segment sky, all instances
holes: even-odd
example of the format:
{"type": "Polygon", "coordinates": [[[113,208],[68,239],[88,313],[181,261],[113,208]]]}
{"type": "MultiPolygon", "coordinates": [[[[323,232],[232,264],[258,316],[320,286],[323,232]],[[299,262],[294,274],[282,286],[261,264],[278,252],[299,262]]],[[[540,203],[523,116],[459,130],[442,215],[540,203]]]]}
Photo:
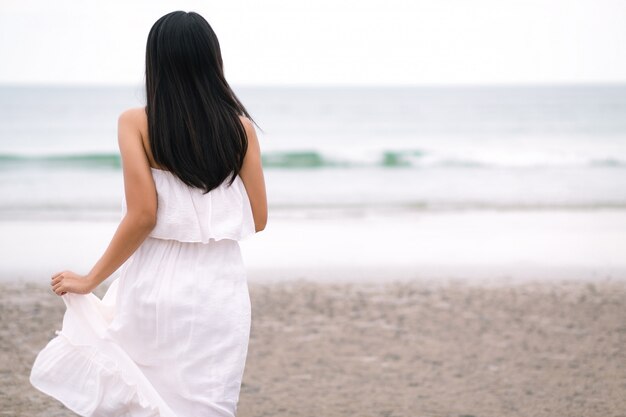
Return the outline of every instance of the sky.
{"type": "Polygon", "coordinates": [[[323,0],[203,1],[123,0],[0,0],[0,84],[143,84],[146,39],[150,28],[159,17],[173,10],[196,11],[206,18],[220,39],[227,81],[234,85],[388,85],[594,83],[626,82],[626,0],[433,0],[429,1],[323,0]]]}

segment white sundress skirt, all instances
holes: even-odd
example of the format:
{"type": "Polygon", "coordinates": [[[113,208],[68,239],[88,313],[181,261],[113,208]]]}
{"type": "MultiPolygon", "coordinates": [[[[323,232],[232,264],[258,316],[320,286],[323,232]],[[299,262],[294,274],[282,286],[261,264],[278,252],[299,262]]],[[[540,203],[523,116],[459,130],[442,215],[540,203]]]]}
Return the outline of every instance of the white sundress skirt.
{"type": "MultiPolygon", "coordinates": [[[[57,399],[78,415],[100,417],[148,417],[235,416],[247,353],[251,322],[251,309],[246,273],[238,240],[254,232],[245,189],[240,181],[229,192],[240,198],[244,222],[239,224],[238,229],[214,227],[212,214],[219,214],[220,204],[210,192],[202,197],[168,172],[154,173],[160,205],[156,221],[170,226],[156,228],[124,264],[102,299],[92,293],[84,295],[69,293],[61,296],[67,306],[61,330],[38,354],[31,371],[30,382],[37,389],[57,399]],[[174,214],[168,210],[172,187],[188,193],[193,210],[185,212],[183,220],[192,225],[189,213],[198,214],[208,230],[222,230],[221,236],[211,232],[202,234],[203,227],[189,228],[182,236],[174,214]]],[[[175,203],[179,211],[181,202],[175,203]]]]}

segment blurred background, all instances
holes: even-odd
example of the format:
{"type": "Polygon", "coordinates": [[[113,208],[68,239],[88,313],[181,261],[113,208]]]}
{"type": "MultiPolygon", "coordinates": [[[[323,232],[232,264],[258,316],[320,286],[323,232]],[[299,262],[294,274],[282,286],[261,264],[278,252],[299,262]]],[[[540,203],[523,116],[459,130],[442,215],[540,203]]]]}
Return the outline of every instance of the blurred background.
{"type": "Polygon", "coordinates": [[[308,277],[319,279],[481,278],[498,279],[573,276],[601,278],[623,276],[626,219],[626,59],[621,46],[626,40],[626,6],[620,1],[451,1],[241,2],[172,1],[102,2],[4,1],[0,11],[0,249],[5,255],[0,271],[2,278],[39,279],[55,268],[89,269],[107,245],[120,217],[123,186],[116,132],[117,116],[126,108],[144,105],[144,49],[149,29],[160,16],[175,9],[196,10],[210,22],[220,39],[227,79],[258,124],[271,214],[266,231],[242,243],[253,279],[308,277]]]}
{"type": "MultiPolygon", "coordinates": [[[[34,389],[27,379],[35,356],[61,326],[65,305],[49,288],[50,275],[67,269],[86,274],[105,251],[122,217],[123,180],[117,143],[117,118],[126,108],[144,106],[144,49],[149,30],[158,18],[174,10],[198,11],[209,21],[220,39],[226,78],[258,124],[269,205],[267,229],[240,242],[250,284],[252,327],[238,416],[407,416],[492,417],[619,416],[626,410],[626,359],[624,349],[626,297],[626,3],[620,0],[277,1],[1,0],[0,11],[0,416],[59,417],[74,415],[58,402],[34,389]]],[[[102,297],[117,272],[93,292],[102,297]]]]}

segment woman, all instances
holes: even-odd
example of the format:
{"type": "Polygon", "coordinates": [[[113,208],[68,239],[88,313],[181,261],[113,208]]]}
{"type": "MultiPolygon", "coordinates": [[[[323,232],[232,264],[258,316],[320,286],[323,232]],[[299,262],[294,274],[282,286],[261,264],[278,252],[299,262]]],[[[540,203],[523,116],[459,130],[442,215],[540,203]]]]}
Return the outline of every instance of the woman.
{"type": "Polygon", "coordinates": [[[37,356],[29,379],[41,391],[58,399],[70,409],[81,416],[235,416],[247,352],[251,315],[247,280],[238,241],[265,228],[267,217],[267,206],[259,143],[250,117],[225,80],[219,43],[210,25],[198,13],[177,11],[161,17],[149,32],[146,55],[146,107],[127,110],[118,119],[118,137],[125,187],[123,218],[107,250],[86,276],[68,270],[52,275],[51,289],[67,303],[62,329],[37,356]],[[102,300],[90,292],[120,267],[120,276],[112,282],[102,300]]]}

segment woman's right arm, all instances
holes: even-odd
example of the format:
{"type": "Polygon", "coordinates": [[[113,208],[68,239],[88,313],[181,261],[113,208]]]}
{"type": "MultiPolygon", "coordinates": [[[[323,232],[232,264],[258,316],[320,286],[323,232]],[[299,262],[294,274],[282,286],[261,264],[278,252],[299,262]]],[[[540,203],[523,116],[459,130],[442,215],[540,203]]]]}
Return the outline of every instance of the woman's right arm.
{"type": "Polygon", "coordinates": [[[252,122],[247,117],[241,117],[242,123],[245,129],[248,141],[248,146],[242,167],[239,174],[244,183],[251,206],[253,214],[256,232],[264,230],[267,222],[268,212],[267,201],[264,177],[262,167],[260,145],[252,122]]]}

